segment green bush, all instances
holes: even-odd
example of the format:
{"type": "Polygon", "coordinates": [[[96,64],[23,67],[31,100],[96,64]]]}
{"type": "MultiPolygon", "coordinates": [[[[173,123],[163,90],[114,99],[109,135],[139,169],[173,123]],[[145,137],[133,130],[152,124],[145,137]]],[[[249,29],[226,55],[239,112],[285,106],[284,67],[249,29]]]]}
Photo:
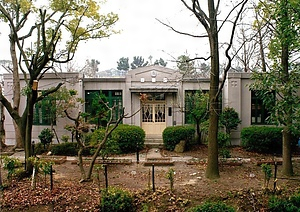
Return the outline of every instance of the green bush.
{"type": "Polygon", "coordinates": [[[49,151],[49,148],[46,147],[45,149],[44,145],[40,142],[36,143],[34,145],[34,154],[39,155],[43,154],[44,153],[49,151]]]}
{"type": "MultiPolygon", "coordinates": [[[[117,154],[121,153],[121,151],[118,142],[115,140],[111,139],[111,137],[110,136],[100,151],[99,154],[102,158],[106,158],[108,156],[113,154],[117,154]]],[[[105,129],[98,129],[93,132],[93,133],[90,140],[90,144],[95,146],[96,145],[103,140],[105,133],[105,129]]],[[[91,154],[94,154],[96,148],[92,148],[94,149],[91,149],[91,154]]]]}
{"type": "Polygon", "coordinates": [[[163,132],[163,142],[166,149],[170,151],[173,151],[176,145],[177,144],[182,140],[184,140],[188,143],[185,143],[189,146],[192,142],[194,139],[195,134],[195,130],[194,127],[190,126],[170,126],[172,127],[167,127],[163,132]]]}
{"type": "Polygon", "coordinates": [[[53,136],[54,138],[54,133],[48,128],[44,128],[40,133],[38,136],[42,144],[45,146],[52,142],[53,136]]]}
{"type": "Polygon", "coordinates": [[[224,203],[220,202],[206,202],[202,204],[189,209],[188,212],[233,212],[236,210],[233,207],[229,206],[224,203]]]}
{"type": "MultiPolygon", "coordinates": [[[[65,142],[67,143],[63,143],[52,145],[50,149],[51,153],[55,155],[74,156],[77,156],[79,148],[78,147],[77,142],[65,142]]],[[[94,151],[94,147],[85,147],[82,153],[83,156],[91,156],[94,151]]]]}
{"type": "Polygon", "coordinates": [[[145,134],[144,130],[141,127],[132,125],[119,125],[112,133],[112,139],[116,141],[117,141],[119,147],[122,153],[127,153],[134,152],[138,149],[140,150],[144,148],[145,134]]]}
{"type": "Polygon", "coordinates": [[[77,143],[75,142],[65,142],[67,143],[62,143],[53,145],[51,146],[51,150],[52,154],[57,155],[74,156],[78,154],[78,150],[77,143]]]}
{"type": "Polygon", "coordinates": [[[248,150],[253,151],[264,153],[280,153],[282,150],[282,128],[280,127],[255,126],[254,126],[249,127],[243,128],[241,132],[242,146],[248,150]]]}
{"type": "Polygon", "coordinates": [[[271,197],[268,203],[268,208],[270,212],[299,212],[300,210],[300,194],[295,194],[297,195],[294,195],[289,198],[279,198],[275,196],[271,197]]]}
{"type": "Polygon", "coordinates": [[[223,148],[227,147],[230,143],[230,135],[225,133],[226,132],[219,131],[217,136],[218,142],[218,146],[219,148],[223,148]]]}
{"type": "Polygon", "coordinates": [[[106,212],[127,212],[134,211],[133,198],[129,192],[121,189],[111,187],[102,192],[101,200],[100,205],[101,211],[106,212]]]}

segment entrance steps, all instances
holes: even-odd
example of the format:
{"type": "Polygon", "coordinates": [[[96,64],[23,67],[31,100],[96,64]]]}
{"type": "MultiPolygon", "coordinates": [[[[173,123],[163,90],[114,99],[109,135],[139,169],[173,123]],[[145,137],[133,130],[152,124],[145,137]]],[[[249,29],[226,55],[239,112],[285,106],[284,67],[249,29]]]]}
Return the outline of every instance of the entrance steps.
{"type": "Polygon", "coordinates": [[[146,147],[153,148],[163,148],[163,142],[162,138],[146,138],[145,141],[145,143],[144,143],[146,147]]]}

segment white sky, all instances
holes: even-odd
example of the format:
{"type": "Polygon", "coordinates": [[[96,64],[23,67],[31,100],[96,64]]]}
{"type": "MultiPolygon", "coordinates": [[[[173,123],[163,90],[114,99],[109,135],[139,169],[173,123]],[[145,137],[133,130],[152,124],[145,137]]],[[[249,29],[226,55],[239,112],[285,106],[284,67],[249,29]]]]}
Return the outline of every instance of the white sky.
{"type": "Polygon", "coordinates": [[[99,69],[104,70],[117,67],[117,62],[122,57],[128,57],[131,64],[134,56],[141,56],[147,61],[150,55],[153,57],[152,62],[161,57],[168,63],[167,66],[171,68],[175,67],[177,63],[171,62],[176,58],[186,52],[193,58],[196,54],[206,56],[208,56],[207,39],[197,39],[184,35],[180,35],[158,22],[156,18],[175,27],[177,30],[194,33],[196,29],[200,35],[200,29],[204,32],[203,26],[198,26],[195,17],[190,17],[190,14],[180,0],[108,0],[104,7],[105,11],[111,11],[119,15],[119,20],[114,29],[121,30],[120,34],[113,35],[109,38],[85,43],[81,44],[75,61],[84,61],[87,59],[95,59],[100,61],[99,69]]]}
{"type": "MultiPolygon", "coordinates": [[[[203,27],[196,19],[185,7],[180,0],[107,0],[102,9],[106,12],[113,12],[119,15],[119,20],[115,26],[115,30],[121,30],[120,34],[113,35],[109,38],[104,38],[100,40],[94,40],[79,44],[79,48],[76,53],[74,63],[82,67],[87,59],[95,59],[100,61],[99,71],[117,67],[117,62],[122,57],[128,57],[131,64],[134,56],[142,56],[146,61],[151,54],[153,63],[157,59],[162,58],[168,63],[167,67],[176,68],[175,58],[183,54],[188,54],[191,58],[197,56],[208,57],[209,53],[208,38],[194,38],[189,36],[181,35],[171,30],[157,21],[156,18],[180,31],[197,35],[201,35],[205,32],[203,27]]],[[[1,30],[0,41],[0,59],[6,59],[10,61],[8,37],[2,22],[0,25],[1,30]]],[[[220,40],[224,37],[221,33],[220,40]]]]}

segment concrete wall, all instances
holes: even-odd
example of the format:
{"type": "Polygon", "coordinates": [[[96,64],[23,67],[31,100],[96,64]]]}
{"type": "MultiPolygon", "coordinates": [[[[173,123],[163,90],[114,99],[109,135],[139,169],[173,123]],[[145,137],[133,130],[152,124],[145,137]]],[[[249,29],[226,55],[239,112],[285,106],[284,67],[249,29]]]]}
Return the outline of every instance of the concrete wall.
{"type": "MultiPolygon", "coordinates": [[[[55,86],[60,82],[64,82],[67,88],[77,90],[80,97],[84,98],[86,90],[122,90],[123,105],[125,108],[125,114],[131,115],[137,113],[134,116],[124,119],[123,123],[126,124],[141,126],[141,112],[140,93],[149,93],[162,92],[165,94],[166,106],[166,122],[167,126],[181,125],[184,124],[184,112],[185,92],[191,90],[209,90],[209,79],[183,79],[181,74],[178,71],[163,67],[157,66],[147,66],[129,71],[126,76],[115,78],[84,78],[80,73],[72,73],[46,74],[44,78],[40,80],[38,89],[43,90],[55,86]]],[[[251,125],[251,93],[247,85],[251,82],[249,73],[229,73],[222,93],[223,101],[223,107],[232,107],[238,112],[242,122],[239,126],[232,134],[232,138],[233,144],[240,144],[240,133],[242,128],[251,125]]],[[[15,140],[14,129],[10,115],[6,112],[5,128],[6,132],[6,144],[14,144],[15,140]]],[[[4,94],[11,102],[13,87],[11,74],[4,74],[4,94]]],[[[65,125],[71,123],[67,118],[58,118],[55,128],[59,137],[63,135],[70,135],[70,132],[64,130],[65,125]]],[[[49,126],[33,126],[33,140],[38,140],[38,135],[42,129],[49,126]]],[[[25,98],[22,96],[20,111],[24,110],[25,98]]],[[[25,86],[24,80],[21,78],[21,86],[25,86]]]]}
{"type": "MultiPolygon", "coordinates": [[[[50,74],[46,74],[44,78],[38,82],[38,90],[44,90],[53,87],[55,87],[58,83],[63,82],[67,89],[74,89],[78,91],[78,95],[82,97],[82,88],[83,84],[81,75],[77,73],[66,73],[56,74],[52,73],[50,74]]],[[[5,109],[5,126],[6,140],[6,144],[11,145],[15,145],[15,131],[11,117],[5,109]]],[[[11,74],[4,74],[4,96],[12,103],[13,91],[13,83],[11,74]]],[[[68,135],[71,133],[64,129],[65,125],[71,123],[70,119],[62,118],[57,118],[54,128],[57,133],[59,138],[63,135],[68,135]]],[[[38,136],[40,134],[41,130],[47,127],[50,128],[50,126],[40,125],[34,125],[32,131],[32,139],[35,141],[39,141],[38,136]]],[[[25,108],[26,102],[25,96],[21,96],[20,107],[20,113],[22,114],[25,108]]],[[[21,89],[24,89],[26,86],[23,76],[21,76],[21,89]]]]}

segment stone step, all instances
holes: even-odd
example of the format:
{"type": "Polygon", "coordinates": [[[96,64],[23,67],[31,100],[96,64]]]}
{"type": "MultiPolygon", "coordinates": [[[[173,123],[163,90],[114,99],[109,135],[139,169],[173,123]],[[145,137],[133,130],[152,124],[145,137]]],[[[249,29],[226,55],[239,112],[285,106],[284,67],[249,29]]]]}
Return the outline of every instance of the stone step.
{"type": "Polygon", "coordinates": [[[163,141],[162,139],[152,138],[148,138],[146,139],[145,140],[145,146],[151,148],[162,148],[163,146],[163,141]]]}

